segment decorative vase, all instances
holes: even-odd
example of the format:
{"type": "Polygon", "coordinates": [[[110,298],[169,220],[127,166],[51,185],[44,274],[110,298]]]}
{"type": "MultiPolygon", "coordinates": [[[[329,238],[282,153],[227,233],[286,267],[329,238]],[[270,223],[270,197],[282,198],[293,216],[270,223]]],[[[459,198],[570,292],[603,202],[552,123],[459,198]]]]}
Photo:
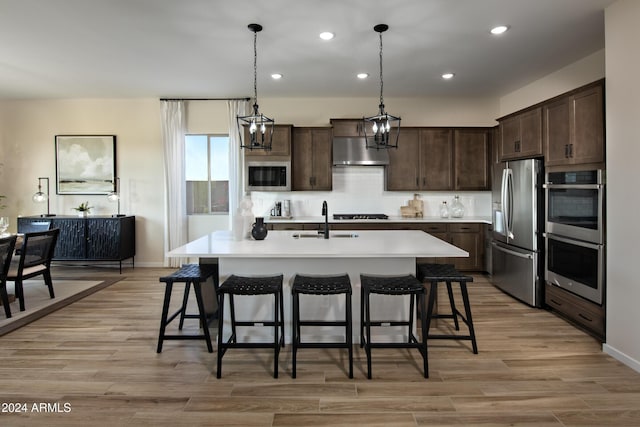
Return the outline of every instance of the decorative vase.
{"type": "Polygon", "coordinates": [[[444,200],[440,206],[440,217],[443,218],[448,218],[449,216],[449,208],[446,201],[445,202],[444,200]]]}
{"type": "Polygon", "coordinates": [[[459,196],[456,195],[451,205],[450,212],[451,212],[451,216],[455,218],[462,218],[464,215],[465,209],[464,205],[460,202],[459,196]]]}
{"type": "Polygon", "coordinates": [[[267,235],[268,231],[263,217],[256,217],[255,222],[252,226],[251,235],[256,240],[264,240],[267,235]]]}
{"type": "Polygon", "coordinates": [[[88,215],[88,211],[78,211],[78,216],[82,218],[86,218],[88,215]]]}

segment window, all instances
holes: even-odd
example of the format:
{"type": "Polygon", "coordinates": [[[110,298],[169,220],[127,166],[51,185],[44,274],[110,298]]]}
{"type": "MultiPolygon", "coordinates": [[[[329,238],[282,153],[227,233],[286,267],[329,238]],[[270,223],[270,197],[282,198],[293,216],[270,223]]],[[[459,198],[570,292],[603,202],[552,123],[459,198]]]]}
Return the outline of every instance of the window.
{"type": "Polygon", "coordinates": [[[229,138],[225,135],[186,135],[185,142],[185,174],[186,186],[187,214],[226,214],[229,210],[229,138]]]}

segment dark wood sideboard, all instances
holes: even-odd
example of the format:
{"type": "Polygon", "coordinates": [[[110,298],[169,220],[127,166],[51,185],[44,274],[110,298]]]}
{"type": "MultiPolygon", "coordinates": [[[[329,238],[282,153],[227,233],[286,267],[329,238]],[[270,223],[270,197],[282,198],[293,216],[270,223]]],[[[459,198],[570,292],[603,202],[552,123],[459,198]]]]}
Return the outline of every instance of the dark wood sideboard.
{"type": "Polygon", "coordinates": [[[122,272],[122,261],[130,258],[134,267],[135,247],[135,216],[112,217],[108,216],[90,216],[85,218],[69,216],[62,216],[48,217],[32,216],[18,218],[18,233],[30,232],[46,226],[47,222],[51,222],[48,228],[59,228],[60,232],[54,255],[54,261],[118,262],[122,272]]]}

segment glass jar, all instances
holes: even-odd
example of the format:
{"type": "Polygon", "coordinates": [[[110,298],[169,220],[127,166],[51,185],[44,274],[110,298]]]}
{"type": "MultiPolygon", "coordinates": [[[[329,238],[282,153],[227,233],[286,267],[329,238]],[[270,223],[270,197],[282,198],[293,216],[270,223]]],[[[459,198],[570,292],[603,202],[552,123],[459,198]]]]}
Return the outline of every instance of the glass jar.
{"type": "Polygon", "coordinates": [[[448,218],[449,216],[449,208],[446,201],[445,202],[444,200],[440,206],[440,217],[443,218],[448,218]]]}
{"type": "Polygon", "coordinates": [[[453,200],[451,204],[451,216],[455,218],[463,218],[465,209],[459,198],[460,197],[456,195],[453,200]]]}

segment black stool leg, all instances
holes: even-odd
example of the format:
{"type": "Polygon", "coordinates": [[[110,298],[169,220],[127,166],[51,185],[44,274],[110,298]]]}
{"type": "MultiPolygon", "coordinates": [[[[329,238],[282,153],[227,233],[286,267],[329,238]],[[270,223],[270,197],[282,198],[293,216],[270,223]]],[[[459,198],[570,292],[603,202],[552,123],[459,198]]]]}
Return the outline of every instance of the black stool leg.
{"type": "Polygon", "coordinates": [[[299,315],[299,295],[297,292],[293,292],[292,311],[292,378],[296,378],[296,367],[298,343],[299,338],[300,334],[299,315]]]}
{"type": "Polygon", "coordinates": [[[279,337],[279,329],[280,325],[278,319],[280,316],[280,309],[281,311],[280,302],[280,293],[277,293],[274,297],[274,333],[274,378],[278,378],[278,359],[280,346],[279,337]]]}
{"type": "Polygon", "coordinates": [[[457,309],[455,305],[453,294],[451,281],[446,281],[446,285],[449,298],[450,304],[455,327],[455,330],[459,330],[458,313],[457,309]]]}
{"type": "Polygon", "coordinates": [[[345,317],[346,324],[346,336],[345,338],[348,346],[349,368],[349,378],[353,378],[353,354],[352,331],[352,316],[351,297],[351,293],[346,293],[346,319],[345,317]]]}
{"type": "Polygon", "coordinates": [[[363,348],[365,344],[364,340],[365,336],[364,330],[365,328],[364,321],[365,315],[364,292],[364,288],[361,284],[360,310],[360,347],[363,348]]]}
{"type": "Polygon", "coordinates": [[[285,347],[284,336],[285,338],[284,323],[284,295],[283,288],[281,285],[279,289],[280,309],[280,323],[281,333],[280,337],[281,341],[281,347],[283,348],[285,347]]]}
{"type": "Polygon", "coordinates": [[[433,314],[433,309],[436,297],[435,294],[437,291],[437,282],[431,282],[430,287],[429,295],[429,299],[427,307],[426,324],[426,331],[427,337],[429,331],[433,314]]]}
{"type": "Polygon", "coordinates": [[[161,353],[162,349],[165,332],[166,328],[166,324],[168,313],[173,282],[167,281],[165,287],[165,293],[159,333],[157,348],[157,353],[161,353]]]}
{"type": "Polygon", "coordinates": [[[185,284],[184,292],[181,311],[178,330],[182,330],[183,328],[184,320],[185,318],[188,301],[189,294],[191,282],[187,281],[185,284]]]}
{"type": "MultiPolygon", "coordinates": [[[[429,378],[428,369],[428,358],[427,335],[428,337],[427,328],[427,320],[425,315],[421,317],[422,341],[423,347],[421,352],[423,356],[423,362],[424,378],[429,378]]],[[[425,297],[424,293],[419,295],[418,295],[421,313],[425,313],[425,297]]]]}
{"type": "Polygon", "coordinates": [[[224,348],[223,335],[224,313],[224,293],[220,292],[218,296],[219,304],[218,311],[219,315],[218,320],[218,332],[217,341],[218,345],[217,350],[217,370],[216,377],[220,380],[221,376],[222,358],[226,349],[224,348]]]}
{"type": "Polygon", "coordinates": [[[231,342],[235,343],[237,342],[236,327],[235,307],[234,300],[234,296],[233,294],[229,294],[230,311],[231,321],[231,342]]]}
{"type": "Polygon", "coordinates": [[[478,353],[475,334],[468,295],[466,284],[467,283],[461,280],[460,285],[463,301],[465,309],[465,314],[467,321],[467,326],[468,326],[473,348],[473,353],[476,354],[478,353]]]}
{"type": "MultiPolygon", "coordinates": [[[[207,346],[208,352],[212,354],[213,350],[208,327],[206,317],[202,296],[201,290],[201,286],[199,281],[195,281],[193,285],[196,297],[199,312],[199,316],[201,325],[207,346]]],[[[183,317],[184,315],[184,310],[186,310],[186,305],[183,308],[183,317]]]]}
{"type": "Polygon", "coordinates": [[[367,378],[370,379],[372,378],[372,372],[371,349],[371,330],[370,307],[370,294],[367,290],[365,293],[365,312],[366,334],[365,351],[367,359],[367,378]]]}

